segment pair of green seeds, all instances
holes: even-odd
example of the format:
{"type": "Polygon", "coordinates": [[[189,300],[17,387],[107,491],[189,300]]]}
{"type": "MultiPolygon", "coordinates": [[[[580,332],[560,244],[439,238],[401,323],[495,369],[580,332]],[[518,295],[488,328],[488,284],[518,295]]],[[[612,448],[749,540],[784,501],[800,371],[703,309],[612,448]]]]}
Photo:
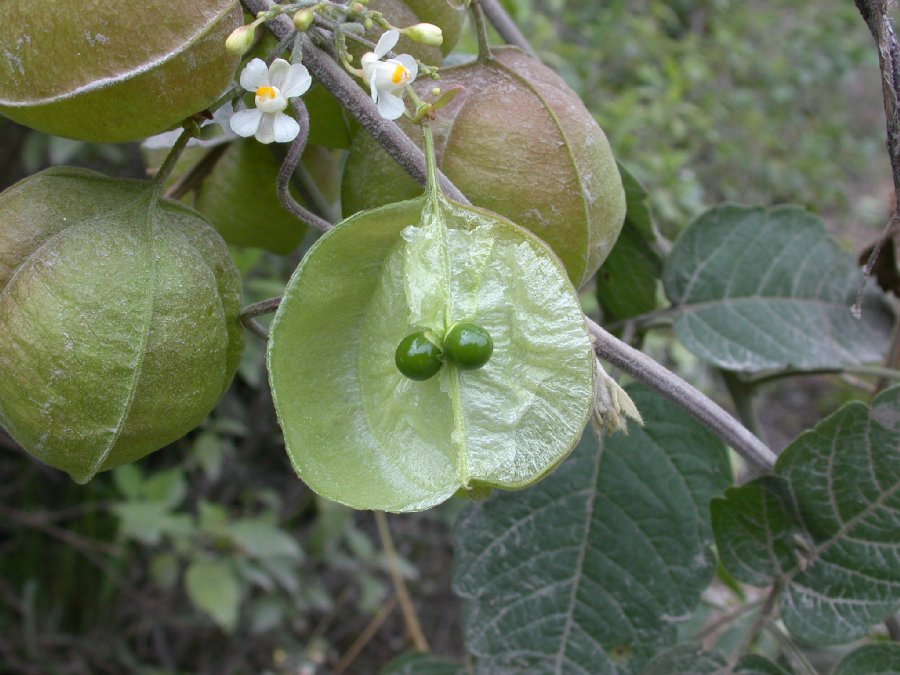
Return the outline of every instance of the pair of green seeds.
{"type": "Polygon", "coordinates": [[[452,363],[460,369],[471,370],[480,368],[486,364],[493,352],[492,338],[486,329],[474,323],[459,323],[454,325],[444,338],[443,351],[436,345],[421,331],[408,335],[400,342],[395,353],[395,363],[401,373],[412,380],[423,381],[429,379],[437,373],[445,361],[452,363]]]}

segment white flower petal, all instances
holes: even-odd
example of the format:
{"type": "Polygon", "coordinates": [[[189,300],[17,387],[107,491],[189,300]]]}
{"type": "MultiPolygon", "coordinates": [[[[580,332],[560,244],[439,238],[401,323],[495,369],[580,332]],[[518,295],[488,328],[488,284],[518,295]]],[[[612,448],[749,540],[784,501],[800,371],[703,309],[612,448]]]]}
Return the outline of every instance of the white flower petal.
{"type": "Polygon", "coordinates": [[[274,127],[276,114],[261,114],[261,118],[259,126],[255,134],[255,138],[260,142],[264,144],[269,144],[275,140],[274,127]]]}
{"type": "Polygon", "coordinates": [[[278,58],[273,61],[268,70],[268,74],[270,86],[274,87],[278,89],[283,89],[290,70],[290,65],[286,60],[278,58]]]}
{"type": "Polygon", "coordinates": [[[394,82],[394,75],[398,68],[404,68],[395,59],[379,62],[375,64],[373,70],[375,75],[374,80],[375,86],[381,91],[395,91],[403,86],[394,82]]]}
{"type": "Polygon", "coordinates": [[[282,143],[293,141],[299,133],[300,127],[296,120],[284,113],[276,113],[274,116],[274,141],[282,143]]]}
{"type": "Polygon", "coordinates": [[[303,94],[309,89],[312,80],[307,68],[303,65],[298,63],[290,66],[286,80],[281,88],[282,93],[285,98],[289,98],[299,96],[303,94]]]}
{"type": "Polygon", "coordinates": [[[398,118],[405,112],[405,105],[403,101],[400,97],[385,91],[381,91],[377,103],[379,113],[384,119],[393,120],[398,118]]]}
{"type": "Polygon", "coordinates": [[[264,61],[256,57],[247,64],[241,73],[240,78],[240,83],[243,88],[248,91],[254,91],[258,88],[264,86],[269,86],[269,78],[268,69],[264,61]]]}
{"type": "Polygon", "coordinates": [[[260,125],[262,114],[258,109],[249,109],[239,111],[232,115],[229,121],[229,125],[234,132],[240,136],[245,137],[249,137],[254,135],[260,125]]]}
{"type": "Polygon", "coordinates": [[[397,56],[396,61],[399,61],[409,71],[411,78],[407,84],[409,84],[416,79],[418,72],[418,64],[414,57],[407,54],[401,54],[397,56]]]}
{"type": "Polygon", "coordinates": [[[378,103],[378,90],[376,82],[378,73],[377,69],[373,69],[369,80],[370,90],[370,94],[374,102],[378,103]]]}
{"type": "Polygon", "coordinates": [[[392,50],[399,40],[400,35],[399,31],[394,28],[383,33],[379,39],[374,53],[380,58],[392,50]]]}

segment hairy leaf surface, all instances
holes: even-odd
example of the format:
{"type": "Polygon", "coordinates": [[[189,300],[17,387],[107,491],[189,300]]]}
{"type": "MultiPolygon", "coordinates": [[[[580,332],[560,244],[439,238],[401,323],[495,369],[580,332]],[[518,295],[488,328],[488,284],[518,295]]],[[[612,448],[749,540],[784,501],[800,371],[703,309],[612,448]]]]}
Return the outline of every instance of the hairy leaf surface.
{"type": "Polygon", "coordinates": [[[681,310],[673,328],[678,338],[697,356],[724,369],[740,371],[793,368],[802,369],[832,368],[881,359],[886,348],[895,316],[879,290],[871,286],[867,289],[861,319],[856,319],[850,311],[863,278],[852,257],[827,236],[821,219],[797,206],[783,206],[766,209],[727,205],[714,208],[695,220],[680,236],[664,266],[663,278],[667,296],[681,310]]]}
{"type": "Polygon", "coordinates": [[[874,399],[871,409],[858,402],[848,404],[810,431],[804,433],[783,452],[775,466],[775,474],[727,491],[724,498],[712,501],[712,521],[722,562],[739,581],[759,586],[782,583],[781,612],[786,625],[799,639],[822,644],[844,643],[865,635],[870,626],[900,609],[900,386],[887,390],[874,399]]]}
{"type": "Polygon", "coordinates": [[[465,600],[466,639],[469,650],[478,657],[478,673],[628,673],[640,668],[655,652],[674,643],[677,624],[691,617],[701,592],[713,577],[715,562],[709,547],[712,540],[707,507],[710,498],[730,483],[730,470],[723,445],[672,404],[641,388],[628,388],[644,419],[644,428],[631,423],[628,434],[615,434],[601,444],[592,432],[586,432],[576,452],[554,474],[537,486],[521,493],[499,495],[466,511],[456,527],[457,553],[454,587],[465,600]]]}

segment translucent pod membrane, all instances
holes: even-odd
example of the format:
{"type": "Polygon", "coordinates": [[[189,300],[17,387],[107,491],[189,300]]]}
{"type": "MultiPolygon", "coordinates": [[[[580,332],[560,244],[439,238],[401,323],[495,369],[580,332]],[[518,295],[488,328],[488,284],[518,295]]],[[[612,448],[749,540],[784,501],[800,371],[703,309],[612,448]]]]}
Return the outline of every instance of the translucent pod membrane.
{"type": "Polygon", "coordinates": [[[483,492],[486,487],[517,489],[535,482],[566,457],[581,435],[591,410],[594,378],[592,349],[577,296],[563,267],[551,250],[533,235],[496,214],[437,199],[421,198],[354,215],[320,238],[291,278],[273,323],[268,348],[268,366],[274,401],[292,463],[299,476],[320,495],[356,508],[395,511],[421,510],[439,504],[458,491],[483,492]],[[406,336],[421,330],[439,341],[458,322],[475,322],[491,335],[494,350],[487,364],[476,370],[462,370],[448,362],[426,382],[409,379],[395,365],[395,349],[406,336]]]}

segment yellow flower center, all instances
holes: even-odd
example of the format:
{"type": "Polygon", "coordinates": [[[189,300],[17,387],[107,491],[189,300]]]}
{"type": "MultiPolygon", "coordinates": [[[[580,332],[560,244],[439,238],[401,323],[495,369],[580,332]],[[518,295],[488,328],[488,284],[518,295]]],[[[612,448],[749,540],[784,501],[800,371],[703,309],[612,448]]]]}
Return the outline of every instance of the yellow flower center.
{"type": "Polygon", "coordinates": [[[256,96],[260,98],[267,99],[276,99],[276,92],[274,88],[269,86],[264,86],[260,87],[256,90],[256,96]]]}
{"type": "Polygon", "coordinates": [[[409,78],[409,74],[406,68],[402,64],[398,64],[395,69],[391,77],[394,84],[399,84],[405,81],[409,78]]]}

